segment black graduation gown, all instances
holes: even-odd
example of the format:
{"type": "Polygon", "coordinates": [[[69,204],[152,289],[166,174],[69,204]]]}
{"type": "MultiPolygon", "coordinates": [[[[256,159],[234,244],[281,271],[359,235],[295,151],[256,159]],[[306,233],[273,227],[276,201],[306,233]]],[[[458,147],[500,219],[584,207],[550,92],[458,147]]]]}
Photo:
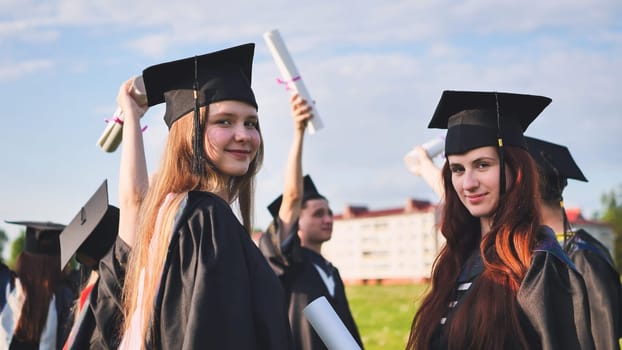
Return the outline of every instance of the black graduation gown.
{"type": "Polygon", "coordinates": [[[0,312],[6,303],[6,292],[7,286],[11,285],[12,290],[12,285],[15,275],[4,263],[0,262],[0,312]]]}
{"type": "Polygon", "coordinates": [[[319,336],[305,317],[303,310],[309,303],[322,296],[326,298],[358,344],[363,348],[358,329],[352,316],[346,296],[343,282],[336,267],[333,275],[335,283],[334,297],[330,295],[321,277],[313,264],[303,251],[305,248],[301,247],[296,225],[292,230],[288,237],[280,246],[280,253],[276,248],[274,238],[278,236],[276,226],[273,222],[271,229],[264,233],[260,239],[259,246],[262,252],[267,259],[283,285],[289,305],[289,320],[296,349],[306,350],[327,349],[319,336]]]}
{"type": "Polygon", "coordinates": [[[162,275],[162,279],[155,307],[155,349],[292,349],[283,291],[278,279],[227,203],[214,194],[194,191],[188,194],[187,203],[175,227],[162,275]]]}
{"type": "Polygon", "coordinates": [[[67,343],[67,349],[73,350],[88,349],[94,350],[107,349],[117,349],[121,338],[119,334],[123,319],[121,295],[125,274],[127,260],[130,248],[118,237],[111,249],[100,262],[98,271],[99,277],[92,289],[88,299],[88,304],[85,305],[86,309],[72,329],[72,333],[67,343]]]}
{"type": "MultiPolygon", "coordinates": [[[[158,349],[293,349],[288,325],[283,292],[278,280],[257,248],[226,202],[212,193],[192,191],[188,194],[185,207],[176,221],[163,271],[155,307],[155,318],[150,321],[154,328],[154,338],[148,347],[158,349]]],[[[118,254],[109,254],[100,264],[100,278],[96,289],[99,295],[91,295],[91,304],[94,299],[97,307],[93,308],[96,327],[92,336],[100,339],[98,348],[116,348],[121,340],[115,331],[119,328],[120,302],[122,284],[128,248],[118,239],[114,249],[118,254]]]]}
{"type": "Polygon", "coordinates": [[[622,306],[620,277],[613,260],[607,248],[600,242],[587,232],[581,229],[576,232],[563,247],[585,280],[588,290],[588,295],[592,325],[592,333],[597,349],[620,349],[619,343],[622,312],[621,311],[622,306]]]}
{"type": "MultiPolygon", "coordinates": [[[[517,301],[521,315],[521,323],[529,345],[529,349],[560,350],[574,349],[581,350],[594,349],[594,344],[590,331],[590,318],[586,287],[582,278],[555,238],[553,231],[544,226],[541,230],[541,239],[532,253],[531,265],[517,293],[517,301]]],[[[472,286],[478,282],[478,278],[483,270],[483,264],[478,250],[470,257],[458,279],[456,290],[457,302],[448,312],[444,325],[440,325],[432,344],[431,349],[447,349],[447,336],[443,331],[448,327],[456,310],[464,305],[462,303],[472,286]]],[[[508,339],[508,344],[514,344],[514,339],[508,339]]]]}

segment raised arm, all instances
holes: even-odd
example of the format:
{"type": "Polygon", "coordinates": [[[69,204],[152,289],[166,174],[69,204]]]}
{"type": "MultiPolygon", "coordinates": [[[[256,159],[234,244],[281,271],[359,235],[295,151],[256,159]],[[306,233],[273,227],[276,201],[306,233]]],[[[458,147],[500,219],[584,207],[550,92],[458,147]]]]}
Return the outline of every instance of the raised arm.
{"type": "Polygon", "coordinates": [[[281,241],[288,235],[291,229],[295,224],[300,214],[303,190],[302,157],[304,134],[308,122],[312,117],[311,106],[295,93],[290,99],[292,116],[294,121],[294,128],[293,139],[287,162],[284,183],[283,199],[279,211],[280,228],[281,241]]]}
{"type": "Polygon", "coordinates": [[[413,154],[406,155],[405,160],[408,166],[408,169],[415,175],[422,177],[431,189],[442,199],[444,198],[444,190],[442,184],[442,176],[441,171],[427,154],[426,150],[422,146],[417,146],[412,150],[413,154]]]}
{"type": "Polygon", "coordinates": [[[141,106],[131,97],[130,92],[132,88],[133,79],[129,79],[121,86],[116,100],[123,111],[123,127],[119,182],[119,208],[120,212],[119,225],[119,236],[128,246],[133,247],[138,221],[138,213],[140,205],[148,187],[148,178],[142,133],[139,121],[142,116],[147,110],[147,106],[141,106]]]}

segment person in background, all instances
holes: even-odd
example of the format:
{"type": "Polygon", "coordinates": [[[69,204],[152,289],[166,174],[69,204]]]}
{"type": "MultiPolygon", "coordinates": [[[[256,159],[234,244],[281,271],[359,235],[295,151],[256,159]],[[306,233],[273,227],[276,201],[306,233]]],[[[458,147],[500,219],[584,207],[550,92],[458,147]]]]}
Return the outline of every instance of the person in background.
{"type": "Polygon", "coordinates": [[[120,315],[119,306],[98,298],[98,275],[99,262],[110,250],[117,237],[119,226],[119,208],[108,204],[108,198],[107,181],[105,181],[85,204],[61,234],[63,246],[69,249],[62,255],[67,259],[75,254],[75,258],[84,274],[89,276],[87,281],[81,288],[77,302],[74,306],[74,322],[63,349],[99,349],[114,348],[113,344],[109,343],[111,336],[104,336],[112,329],[119,328],[120,317],[116,323],[108,321],[120,315]]]}
{"type": "Polygon", "coordinates": [[[576,163],[567,147],[531,137],[524,137],[529,151],[538,166],[540,177],[540,190],[542,217],[543,223],[553,229],[564,244],[564,249],[584,279],[588,288],[588,294],[592,334],[596,345],[596,349],[620,349],[619,343],[622,312],[622,289],[619,273],[608,249],[599,241],[584,229],[572,230],[567,219],[563,203],[563,192],[568,182],[568,178],[586,182],[588,181],[576,163]]]}
{"type": "Polygon", "coordinates": [[[406,349],[594,349],[594,343],[590,330],[590,318],[585,282],[556,240],[552,229],[542,225],[538,200],[538,175],[536,165],[526,149],[523,132],[550,102],[549,97],[497,92],[459,91],[444,91],[429,126],[448,130],[445,140],[446,161],[442,170],[444,191],[443,210],[440,230],[447,241],[433,265],[431,288],[414,317],[406,349]]]}
{"type": "Polygon", "coordinates": [[[24,249],[18,256],[15,267],[15,273],[16,277],[12,284],[10,292],[6,296],[6,304],[0,315],[0,348],[7,349],[61,349],[69,332],[71,325],[71,309],[74,293],[67,285],[62,283],[61,250],[59,236],[66,225],[49,222],[27,221],[5,221],[11,224],[22,225],[26,227],[24,249]]]}
{"type": "Polygon", "coordinates": [[[283,194],[270,204],[268,208],[273,218],[272,226],[260,237],[259,246],[280,279],[284,288],[289,307],[289,319],[296,349],[327,349],[302,312],[304,308],[315,299],[323,296],[327,299],[358,344],[363,347],[359,332],[351,313],[345,293],[344,285],[337,269],[321,255],[322,245],[332,237],[333,214],[327,199],[318,192],[310,176],[302,176],[302,155],[304,134],[307,124],[312,117],[311,106],[297,95],[291,97],[291,109],[294,122],[294,135],[286,166],[284,188],[283,194]]]}
{"type": "Polygon", "coordinates": [[[15,276],[14,272],[3,262],[0,261],[0,312],[3,308],[6,303],[6,299],[7,289],[10,291],[14,282],[15,276]]]}

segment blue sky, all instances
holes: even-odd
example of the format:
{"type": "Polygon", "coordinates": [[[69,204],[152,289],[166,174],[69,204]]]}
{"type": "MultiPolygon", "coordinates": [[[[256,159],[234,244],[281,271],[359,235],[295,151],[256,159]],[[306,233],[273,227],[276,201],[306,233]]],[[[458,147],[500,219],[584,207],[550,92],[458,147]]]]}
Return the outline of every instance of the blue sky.
{"type": "MultiPolygon", "coordinates": [[[[223,3],[200,1],[54,1],[0,0],[0,90],[1,94],[0,163],[0,225],[12,238],[23,228],[7,224],[3,220],[49,220],[67,224],[104,179],[108,179],[111,203],[116,205],[119,153],[105,153],[95,144],[115,108],[119,84],[152,64],[201,54],[247,42],[257,43],[253,76],[266,152],[265,162],[258,178],[255,227],[265,227],[269,220],[265,206],[281,192],[284,167],[292,131],[287,92],[275,82],[279,72],[261,35],[268,30],[279,29],[316,104],[326,128],[306,138],[303,169],[308,172],[339,214],[346,204],[367,205],[372,209],[402,206],[408,198],[437,200],[426,185],[407,171],[402,158],[411,148],[443,133],[426,127],[443,90],[502,91],[546,95],[554,100],[525,134],[568,146],[590,183],[570,182],[565,197],[567,207],[581,207],[588,216],[600,208],[600,195],[622,185],[622,97],[622,3],[616,0],[570,1],[320,1],[300,2],[268,0],[251,2],[233,0],[223,3]]],[[[153,107],[144,117],[149,172],[156,170],[166,134],[162,107],[153,107]]]]}

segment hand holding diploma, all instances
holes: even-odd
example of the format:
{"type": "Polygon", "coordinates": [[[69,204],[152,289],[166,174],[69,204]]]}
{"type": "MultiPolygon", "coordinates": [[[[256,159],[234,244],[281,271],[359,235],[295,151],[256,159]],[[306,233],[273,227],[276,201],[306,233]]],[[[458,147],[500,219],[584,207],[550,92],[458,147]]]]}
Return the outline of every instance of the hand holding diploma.
{"type": "Polygon", "coordinates": [[[316,332],[329,350],[360,350],[361,348],[352,336],[344,324],[334,310],[325,297],[322,296],[316,299],[307,306],[303,311],[305,316],[316,332]]]}
{"type": "Polygon", "coordinates": [[[404,161],[408,170],[415,175],[423,178],[430,188],[442,199],[444,195],[444,192],[441,169],[433,162],[433,158],[443,153],[444,149],[444,137],[440,137],[429,141],[421,145],[416,146],[404,156],[404,161]]]}
{"type": "Polygon", "coordinates": [[[273,30],[262,34],[274,59],[279,69],[282,79],[278,81],[287,84],[288,89],[293,93],[297,93],[313,108],[313,118],[310,120],[309,131],[312,134],[323,127],[323,125],[316,107],[285,45],[278,30],[273,30]]]}
{"type": "MultiPolygon", "coordinates": [[[[98,144],[105,152],[114,152],[118,147],[122,140],[123,118],[123,111],[121,107],[118,107],[114,114],[113,118],[109,120],[106,128],[98,140],[98,144]]],[[[130,91],[130,95],[138,106],[143,107],[147,106],[147,99],[143,80],[141,76],[133,77],[132,87],[130,91]]]]}

